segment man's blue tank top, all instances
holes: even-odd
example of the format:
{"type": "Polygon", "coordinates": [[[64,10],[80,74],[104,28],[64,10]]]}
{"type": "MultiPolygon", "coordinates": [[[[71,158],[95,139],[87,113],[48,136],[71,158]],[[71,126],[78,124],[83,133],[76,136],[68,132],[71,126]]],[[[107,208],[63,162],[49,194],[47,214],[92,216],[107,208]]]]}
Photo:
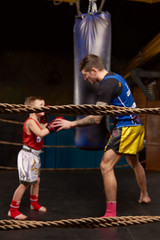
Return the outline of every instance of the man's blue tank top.
{"type": "MultiPolygon", "coordinates": [[[[122,107],[131,107],[136,108],[136,104],[129,87],[127,83],[123,77],[118,74],[113,75],[107,76],[106,76],[101,83],[101,86],[105,80],[109,78],[113,78],[118,80],[122,85],[122,90],[121,95],[111,101],[111,105],[122,107]]],[[[122,127],[131,126],[142,125],[141,119],[137,116],[139,115],[120,115],[116,117],[115,116],[116,123],[116,127],[122,127]]]]}

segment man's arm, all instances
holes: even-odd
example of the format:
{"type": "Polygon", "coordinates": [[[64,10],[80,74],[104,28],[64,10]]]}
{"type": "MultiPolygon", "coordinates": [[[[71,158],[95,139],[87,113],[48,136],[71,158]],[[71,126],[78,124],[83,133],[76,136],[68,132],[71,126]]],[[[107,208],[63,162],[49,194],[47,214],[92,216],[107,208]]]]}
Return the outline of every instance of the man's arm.
{"type": "MultiPolygon", "coordinates": [[[[70,129],[76,127],[83,127],[91,125],[98,124],[100,123],[103,117],[102,115],[90,115],[82,119],[73,121],[63,120],[65,119],[59,119],[54,123],[54,127],[56,127],[59,129],[56,131],[59,131],[63,129],[70,129]]],[[[96,105],[106,105],[106,103],[102,102],[97,102],[96,105]]]]}
{"type": "MultiPolygon", "coordinates": [[[[103,117],[104,116],[98,115],[90,115],[80,120],[77,120],[76,123],[76,127],[82,127],[90,125],[99,124],[101,121],[103,117]]],[[[106,103],[98,101],[96,104],[97,105],[107,105],[106,103]]]]}

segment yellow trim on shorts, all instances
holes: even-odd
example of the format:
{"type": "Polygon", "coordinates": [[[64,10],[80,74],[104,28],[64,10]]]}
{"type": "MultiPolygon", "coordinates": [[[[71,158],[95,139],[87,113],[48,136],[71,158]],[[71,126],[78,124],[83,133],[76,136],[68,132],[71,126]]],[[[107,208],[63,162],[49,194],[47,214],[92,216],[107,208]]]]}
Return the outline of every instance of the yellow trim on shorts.
{"type": "Polygon", "coordinates": [[[120,143],[119,148],[119,153],[128,154],[136,154],[144,148],[144,136],[145,132],[144,127],[143,125],[139,125],[137,126],[123,127],[122,130],[120,143]]]}

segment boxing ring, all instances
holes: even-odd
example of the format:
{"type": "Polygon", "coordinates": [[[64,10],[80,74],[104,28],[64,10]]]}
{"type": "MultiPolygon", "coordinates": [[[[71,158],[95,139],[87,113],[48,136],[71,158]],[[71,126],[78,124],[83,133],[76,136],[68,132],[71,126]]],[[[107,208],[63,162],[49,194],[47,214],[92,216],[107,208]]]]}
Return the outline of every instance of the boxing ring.
{"type": "MultiPolygon", "coordinates": [[[[89,218],[63,220],[59,220],[46,222],[40,221],[41,222],[30,221],[25,223],[14,221],[2,220],[0,223],[0,229],[3,230],[23,229],[45,227],[74,227],[97,228],[104,228],[114,226],[124,226],[136,224],[141,224],[153,222],[157,222],[160,220],[159,216],[131,216],[125,217],[126,216],[122,217],[112,218],[108,219],[94,218],[93,217],[89,218]]],[[[138,109],[132,108],[124,108],[112,106],[83,105],[74,105],[50,106],[38,108],[35,108],[23,105],[9,104],[0,104],[0,112],[7,113],[11,113],[9,114],[16,113],[18,114],[23,113],[40,112],[44,111],[51,114],[80,115],[86,114],[99,115],[104,115],[108,114],[113,116],[113,115],[134,113],[143,114],[143,113],[159,115],[160,113],[160,108],[136,108],[138,109]]],[[[98,175],[98,179],[100,176],[98,169],[93,169],[87,170],[89,171],[83,169],[77,170],[73,170],[73,173],[78,175],[82,173],[85,175],[86,172],[92,175],[98,175]]],[[[58,171],[54,170],[48,172],[52,175],[62,172],[60,171],[65,172],[65,170],[58,171]]],[[[10,169],[12,174],[15,174],[14,169],[10,169]]],[[[73,174],[69,170],[65,174],[73,174]]],[[[1,174],[5,173],[3,169],[1,174]]],[[[8,121],[12,123],[14,121],[8,121]]],[[[2,184],[5,181],[1,181],[2,184]]],[[[46,171],[48,176],[47,168],[46,171]]],[[[100,184],[102,185],[101,179],[100,184]]],[[[126,171],[125,169],[121,171],[126,171]]],[[[15,124],[18,122],[14,122],[15,124]]]]}
{"type": "MultiPolygon", "coordinates": [[[[160,233],[159,226],[160,217],[159,208],[159,196],[155,187],[159,184],[160,177],[158,172],[147,171],[148,187],[152,199],[152,203],[147,205],[141,205],[137,203],[137,189],[134,185],[133,176],[130,169],[115,169],[116,176],[119,183],[118,194],[118,216],[114,218],[102,218],[96,217],[102,215],[104,211],[104,198],[103,185],[99,169],[43,169],[41,177],[42,181],[40,190],[41,200],[48,208],[47,214],[28,210],[27,192],[24,196],[22,210],[25,206],[24,212],[29,216],[29,220],[23,221],[6,219],[7,212],[9,205],[11,194],[17,184],[17,169],[0,166],[1,209],[0,218],[0,238],[25,239],[37,237],[40,239],[88,239],[109,239],[113,240],[120,239],[158,239],[160,233]]],[[[56,115],[81,116],[90,114],[95,115],[107,115],[114,116],[119,114],[124,115],[133,113],[140,114],[151,114],[160,115],[160,108],[121,108],[113,106],[99,106],[87,104],[78,105],[76,101],[76,105],[51,106],[38,108],[33,108],[28,106],[13,104],[0,104],[0,113],[15,114],[23,114],[35,112],[44,112],[56,115]]],[[[20,146],[23,144],[4,141],[1,141],[0,144],[20,146]]],[[[51,146],[45,145],[46,148],[64,148],[65,146],[61,146],[55,145],[51,146]]],[[[19,124],[23,124],[18,122],[9,121],[10,123],[19,124]]],[[[71,145],[67,148],[75,148],[75,145],[71,145]]]]}

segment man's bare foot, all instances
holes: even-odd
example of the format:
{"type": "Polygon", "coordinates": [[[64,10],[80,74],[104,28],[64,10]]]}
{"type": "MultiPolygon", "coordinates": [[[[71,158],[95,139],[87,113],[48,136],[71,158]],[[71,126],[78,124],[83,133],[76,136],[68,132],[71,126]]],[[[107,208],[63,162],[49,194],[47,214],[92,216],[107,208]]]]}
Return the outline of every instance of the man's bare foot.
{"type": "Polygon", "coordinates": [[[151,202],[151,200],[149,196],[147,194],[146,196],[140,195],[140,197],[138,201],[138,203],[142,204],[140,203],[146,203],[146,204],[151,202]]]}

